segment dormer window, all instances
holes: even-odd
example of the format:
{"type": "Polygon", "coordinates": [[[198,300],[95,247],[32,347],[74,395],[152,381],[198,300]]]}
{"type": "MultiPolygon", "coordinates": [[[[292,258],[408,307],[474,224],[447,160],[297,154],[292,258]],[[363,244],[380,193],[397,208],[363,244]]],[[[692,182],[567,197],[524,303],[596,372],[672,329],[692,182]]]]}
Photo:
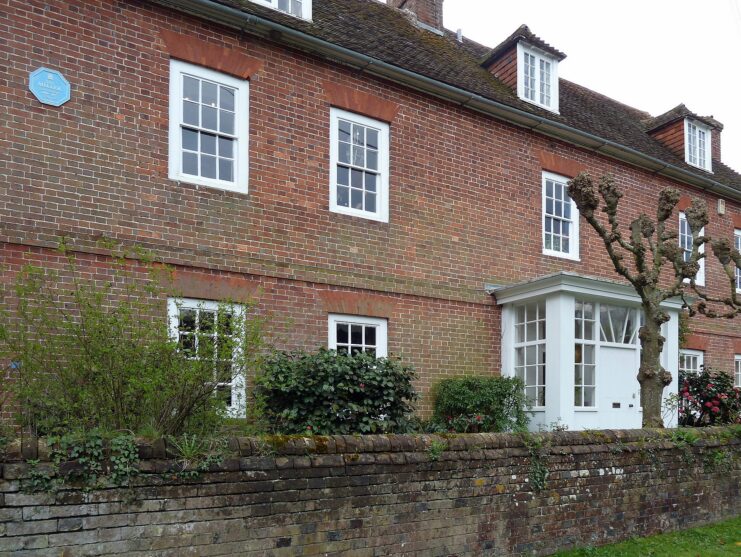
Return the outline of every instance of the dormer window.
{"type": "Polygon", "coordinates": [[[312,0],[252,0],[253,2],[267,6],[274,9],[305,20],[311,20],[312,16],[312,0]]]}
{"type": "Polygon", "coordinates": [[[517,62],[518,66],[517,73],[519,77],[517,85],[518,95],[521,99],[539,106],[553,112],[558,112],[558,79],[557,72],[558,60],[542,51],[520,41],[517,46],[518,56],[517,62]]]}
{"type": "Polygon", "coordinates": [[[685,119],[685,159],[688,164],[712,172],[712,167],[711,160],[712,156],[711,149],[711,133],[708,127],[694,120],[685,119]]]}

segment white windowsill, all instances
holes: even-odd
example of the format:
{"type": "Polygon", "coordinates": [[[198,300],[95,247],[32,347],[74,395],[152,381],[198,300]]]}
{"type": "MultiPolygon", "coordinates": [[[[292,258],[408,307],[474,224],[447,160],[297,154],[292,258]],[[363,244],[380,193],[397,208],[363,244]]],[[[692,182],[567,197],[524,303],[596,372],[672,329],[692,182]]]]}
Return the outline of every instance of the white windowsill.
{"type": "Polygon", "coordinates": [[[543,248],[542,253],[544,255],[565,259],[577,262],[581,262],[579,255],[573,255],[546,249],[547,248],[543,248]]]}

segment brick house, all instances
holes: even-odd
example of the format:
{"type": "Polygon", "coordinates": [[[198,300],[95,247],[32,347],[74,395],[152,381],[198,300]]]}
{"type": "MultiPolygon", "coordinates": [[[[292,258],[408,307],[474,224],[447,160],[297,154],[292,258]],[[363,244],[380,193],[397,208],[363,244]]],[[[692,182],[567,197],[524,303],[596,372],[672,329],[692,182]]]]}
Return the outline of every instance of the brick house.
{"type": "MultiPolygon", "coordinates": [[[[7,282],[25,261],[56,269],[63,264],[54,248],[62,235],[92,275],[103,274],[111,261],[99,238],[144,246],[174,267],[179,300],[162,301],[162,318],[169,317],[175,335],[187,327],[182,308],[207,313],[216,301],[257,298],[257,310],[270,314],[277,345],[286,349],[328,347],[399,354],[418,369],[422,412],[430,411],[429,388],[440,378],[467,373],[501,373],[521,376],[535,405],[534,426],[560,421],[572,428],[640,427],[637,370],[638,297],[615,274],[598,238],[581,220],[565,192],[566,181],[581,171],[614,174],[626,191],[624,222],[654,205],[659,191],[670,184],[683,192],[682,208],[696,195],[712,208],[708,233],[741,241],[741,176],[721,162],[721,123],[680,106],[656,117],[557,77],[566,55],[522,27],[493,49],[443,29],[441,0],[253,0],[91,0],[84,2],[2,0],[3,72],[0,95],[9,125],[0,136],[0,257],[7,282]],[[29,73],[42,67],[58,70],[71,84],[71,100],[57,107],[42,103],[28,90],[29,73]]],[[[694,320],[685,347],[679,347],[678,304],[670,304],[663,365],[674,373],[707,365],[734,371],[741,383],[741,322],[694,320]]],[[[701,273],[706,289],[717,294],[724,288],[721,270],[711,257],[701,273]]],[[[234,415],[244,412],[242,383],[231,385],[234,415]]],[[[686,242],[686,221],[677,216],[678,240],[686,242]]]]}

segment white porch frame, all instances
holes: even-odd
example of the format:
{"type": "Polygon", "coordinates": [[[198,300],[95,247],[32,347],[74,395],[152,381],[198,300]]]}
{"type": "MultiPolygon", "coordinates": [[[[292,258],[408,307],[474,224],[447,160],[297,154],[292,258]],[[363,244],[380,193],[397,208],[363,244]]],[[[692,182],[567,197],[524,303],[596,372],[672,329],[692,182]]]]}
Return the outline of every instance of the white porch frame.
{"type": "MultiPolygon", "coordinates": [[[[574,363],[575,337],[574,326],[575,304],[577,300],[605,303],[633,308],[640,307],[640,299],[631,286],[615,281],[564,272],[560,272],[513,285],[487,288],[496,298],[497,304],[502,306],[502,333],[501,337],[502,373],[507,376],[514,376],[514,337],[515,307],[517,303],[545,300],[546,306],[546,407],[532,412],[531,429],[536,429],[556,423],[565,424],[571,429],[581,429],[606,427],[600,422],[605,413],[593,408],[582,409],[574,406],[574,363]]],[[[665,389],[665,396],[677,392],[678,358],[679,351],[678,318],[682,305],[679,300],[669,300],[663,304],[671,319],[664,327],[665,344],[662,354],[662,365],[673,374],[673,382],[665,389]]],[[[676,415],[667,419],[667,426],[676,425],[676,415]]],[[[596,316],[598,328],[600,316],[596,316]]]]}

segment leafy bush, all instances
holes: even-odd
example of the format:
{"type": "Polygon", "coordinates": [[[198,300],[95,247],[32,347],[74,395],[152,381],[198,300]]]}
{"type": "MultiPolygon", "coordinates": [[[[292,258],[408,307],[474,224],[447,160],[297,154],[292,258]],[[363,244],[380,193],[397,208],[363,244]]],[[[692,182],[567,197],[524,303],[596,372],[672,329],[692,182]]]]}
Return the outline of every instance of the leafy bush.
{"type": "Polygon", "coordinates": [[[281,433],[347,434],[403,432],[407,430],[412,419],[413,403],[417,396],[412,386],[415,375],[413,369],[392,358],[378,358],[364,353],[349,355],[321,348],[317,353],[276,353],[267,359],[262,375],[257,380],[256,395],[269,429],[281,433]]]}
{"type": "MultiPolygon", "coordinates": [[[[68,262],[64,275],[27,265],[18,275],[12,297],[6,295],[0,307],[0,362],[10,362],[13,387],[23,423],[39,435],[96,429],[140,431],[147,428],[161,435],[215,429],[223,418],[226,403],[216,393],[219,381],[227,382],[251,363],[259,343],[259,322],[246,317],[230,322],[231,335],[221,335],[220,351],[233,354],[228,371],[220,366],[217,378],[217,360],[205,349],[195,359],[170,336],[164,305],[166,294],[156,267],[144,262],[150,274],[144,281],[129,272],[131,265],[121,255],[103,281],[98,277],[88,278],[76,267],[74,258],[63,250],[68,262]]],[[[205,347],[209,341],[205,338],[200,341],[205,347]]]]}
{"type": "Polygon", "coordinates": [[[684,374],[679,377],[680,392],[679,415],[679,425],[698,427],[725,424],[741,423],[741,388],[733,386],[733,379],[730,374],[710,368],[704,368],[701,372],[694,374],[684,374]]]}
{"type": "Polygon", "coordinates": [[[526,413],[527,405],[522,382],[518,378],[473,376],[445,379],[436,384],[433,390],[433,419],[447,430],[461,433],[468,432],[514,431],[524,430],[529,420],[526,413]]]}

